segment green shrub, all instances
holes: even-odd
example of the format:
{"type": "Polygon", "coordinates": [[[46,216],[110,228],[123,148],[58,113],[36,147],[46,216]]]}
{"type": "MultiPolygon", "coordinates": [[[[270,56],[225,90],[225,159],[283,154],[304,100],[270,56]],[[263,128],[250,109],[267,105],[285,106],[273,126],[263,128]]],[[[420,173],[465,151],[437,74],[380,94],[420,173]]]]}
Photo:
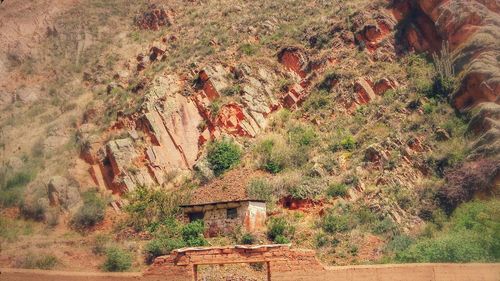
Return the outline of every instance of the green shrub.
{"type": "Polygon", "coordinates": [[[25,171],[22,171],[15,174],[10,178],[6,181],[5,186],[2,188],[6,189],[10,189],[24,186],[31,182],[35,175],[33,173],[25,171]]]}
{"type": "Polygon", "coordinates": [[[33,180],[36,175],[34,171],[26,170],[18,172],[13,175],[9,177],[7,172],[1,174],[2,178],[0,181],[2,184],[0,187],[0,207],[9,207],[16,206],[22,203],[23,198],[23,194],[26,186],[33,180]]]}
{"type": "Polygon", "coordinates": [[[93,226],[99,223],[104,219],[106,203],[104,199],[99,195],[95,192],[87,192],[83,194],[83,204],[73,216],[71,222],[74,227],[82,230],[93,226]]]}
{"type": "Polygon", "coordinates": [[[324,195],[326,185],[324,181],[320,178],[304,177],[300,183],[288,186],[287,191],[288,195],[296,199],[310,199],[314,200],[319,198],[324,195]]]}
{"type": "MultiPolygon", "coordinates": [[[[283,238],[291,237],[294,233],[295,232],[295,228],[289,224],[285,218],[279,217],[281,218],[271,218],[268,225],[267,235],[269,239],[273,241],[278,243],[277,239],[283,240],[283,238]],[[283,237],[281,238],[278,237],[283,237]]],[[[287,241],[285,244],[288,243],[287,241]]]]}
{"type": "Polygon", "coordinates": [[[312,127],[301,125],[295,125],[297,126],[292,126],[288,131],[288,136],[292,144],[295,144],[299,146],[310,146],[315,143],[316,139],[317,139],[317,135],[315,131],[312,127]]]}
{"type": "Polygon", "coordinates": [[[250,233],[246,233],[242,236],[241,240],[241,244],[246,245],[250,245],[255,244],[256,240],[255,236],[250,233]]]}
{"type": "Polygon", "coordinates": [[[424,236],[415,243],[406,249],[396,254],[396,259],[403,262],[498,262],[500,258],[500,215],[500,207],[499,200],[494,199],[487,201],[476,201],[463,204],[457,208],[449,220],[440,232],[436,232],[431,236],[424,236]]]}
{"type": "Polygon", "coordinates": [[[353,136],[351,135],[347,135],[340,140],[340,142],[337,141],[330,145],[330,150],[334,152],[338,151],[343,150],[351,151],[356,148],[357,144],[357,143],[353,136]]]}
{"type": "Polygon", "coordinates": [[[247,193],[250,198],[258,200],[263,200],[267,202],[272,202],[273,200],[273,192],[272,188],[265,179],[257,178],[251,180],[247,188],[247,193]]]}
{"type": "Polygon", "coordinates": [[[400,252],[406,250],[414,241],[414,239],[407,235],[403,234],[404,235],[398,235],[393,237],[391,241],[386,245],[386,250],[390,251],[391,252],[400,252]]]}
{"type": "Polygon", "coordinates": [[[46,218],[46,214],[49,206],[48,205],[48,201],[43,200],[42,198],[38,198],[38,201],[37,199],[27,200],[25,199],[20,205],[20,211],[23,217],[28,219],[32,219],[36,221],[42,221],[46,218]]]}
{"type": "Polygon", "coordinates": [[[428,115],[434,112],[436,107],[437,106],[433,103],[427,103],[423,105],[423,112],[428,115]]]}
{"type": "Polygon", "coordinates": [[[275,237],[274,242],[278,244],[286,244],[290,243],[290,240],[286,237],[282,235],[277,235],[279,236],[275,237]]]}
{"type": "Polygon", "coordinates": [[[8,219],[10,218],[0,216],[0,241],[4,241],[11,242],[18,240],[20,235],[29,235],[33,233],[33,223],[29,221],[13,219],[8,219]]]}
{"type": "Polygon", "coordinates": [[[32,269],[39,269],[48,270],[52,269],[59,263],[58,259],[54,256],[49,254],[37,254],[29,253],[29,254],[25,256],[21,262],[20,266],[21,268],[32,269]]]}
{"type": "Polygon", "coordinates": [[[92,252],[97,255],[103,255],[105,252],[106,254],[106,250],[111,241],[111,239],[108,235],[100,234],[99,234],[94,237],[93,242],[92,248],[92,252]]]}
{"type": "Polygon", "coordinates": [[[242,53],[248,56],[251,56],[257,53],[258,50],[258,46],[252,44],[246,43],[244,44],[242,44],[239,49],[242,53]]]}
{"type": "Polygon", "coordinates": [[[193,247],[196,246],[203,246],[207,245],[207,241],[205,239],[203,235],[204,229],[204,225],[203,221],[199,220],[197,220],[186,225],[182,228],[181,233],[183,239],[187,246],[193,247]]]}
{"type": "Polygon", "coordinates": [[[397,227],[393,220],[389,217],[387,217],[382,220],[378,221],[373,228],[373,232],[376,234],[383,234],[391,231],[394,232],[397,230],[397,227]]]}
{"type": "Polygon", "coordinates": [[[242,152],[238,145],[232,141],[225,139],[213,142],[209,145],[208,149],[207,158],[212,170],[218,176],[222,174],[226,171],[232,168],[238,164],[241,158],[242,152]]]}
{"type": "Polygon", "coordinates": [[[340,215],[328,214],[323,218],[322,222],[322,226],[323,230],[329,233],[333,234],[339,232],[344,232],[350,229],[349,221],[349,217],[346,215],[340,215]]]}
{"type": "Polygon", "coordinates": [[[220,99],[218,99],[213,101],[212,101],[209,106],[209,109],[211,117],[214,118],[218,115],[219,112],[221,107],[222,107],[222,103],[221,103],[220,99]]]}
{"type": "Polygon", "coordinates": [[[347,136],[341,140],[340,145],[343,149],[348,150],[350,151],[356,147],[356,141],[353,136],[349,135],[347,136]]]}
{"type": "Polygon", "coordinates": [[[180,212],[179,206],[186,200],[183,192],[169,192],[161,189],[157,189],[142,187],[138,187],[132,192],[127,194],[127,198],[130,203],[123,209],[130,215],[129,225],[134,227],[138,231],[146,229],[153,233],[160,224],[170,224],[169,227],[175,227],[174,219],[180,212]]]}
{"type": "Polygon", "coordinates": [[[433,80],[432,86],[428,92],[427,91],[427,96],[434,98],[445,99],[451,95],[456,89],[457,81],[454,77],[447,77],[435,76],[433,80]]]}
{"type": "Polygon", "coordinates": [[[432,77],[435,75],[435,70],[432,64],[426,59],[424,55],[413,54],[406,57],[407,62],[405,63],[406,67],[406,72],[408,75],[408,80],[411,82],[410,87],[411,90],[414,90],[420,93],[425,93],[432,87],[431,82],[432,77]]]}
{"type": "Polygon", "coordinates": [[[344,184],[340,183],[341,184],[333,184],[328,187],[327,191],[327,195],[330,197],[342,197],[346,195],[347,195],[348,190],[348,186],[344,184]]]}
{"type": "Polygon", "coordinates": [[[457,232],[435,238],[428,239],[420,241],[406,250],[396,255],[397,260],[404,262],[460,262],[483,261],[494,260],[494,258],[482,244],[482,240],[479,234],[467,232],[457,232]]]}
{"type": "Polygon", "coordinates": [[[321,91],[316,91],[311,94],[306,101],[303,106],[304,111],[313,112],[323,108],[327,108],[330,104],[331,100],[331,97],[329,97],[327,92],[321,91]]]}
{"type": "Polygon", "coordinates": [[[324,232],[320,232],[316,234],[315,238],[315,242],[316,248],[321,248],[327,245],[329,242],[328,236],[323,233],[324,232]]]}
{"type": "Polygon", "coordinates": [[[132,263],[132,258],[131,254],[119,248],[115,247],[107,248],[106,255],[106,259],[102,267],[103,271],[114,272],[122,272],[127,270],[131,267],[132,263]]]}
{"type": "Polygon", "coordinates": [[[368,208],[364,206],[361,206],[360,208],[356,210],[355,215],[359,223],[363,225],[369,225],[373,223],[377,220],[377,217],[373,211],[368,208]]]}
{"type": "Polygon", "coordinates": [[[240,85],[233,85],[235,86],[230,86],[222,90],[222,95],[227,96],[232,96],[240,94],[242,91],[242,89],[240,85]]]}
{"type": "Polygon", "coordinates": [[[275,174],[281,172],[285,167],[287,160],[287,155],[288,153],[285,148],[285,144],[278,138],[267,138],[258,143],[255,150],[259,157],[259,164],[261,168],[271,173],[275,174]]]}
{"type": "Polygon", "coordinates": [[[153,262],[156,257],[164,255],[169,255],[172,250],[182,248],[186,246],[186,243],[182,239],[174,238],[162,238],[158,239],[151,240],[145,247],[146,261],[149,264],[153,262]]]}
{"type": "Polygon", "coordinates": [[[357,256],[359,248],[357,245],[351,245],[349,248],[349,253],[353,256],[357,256]]]}

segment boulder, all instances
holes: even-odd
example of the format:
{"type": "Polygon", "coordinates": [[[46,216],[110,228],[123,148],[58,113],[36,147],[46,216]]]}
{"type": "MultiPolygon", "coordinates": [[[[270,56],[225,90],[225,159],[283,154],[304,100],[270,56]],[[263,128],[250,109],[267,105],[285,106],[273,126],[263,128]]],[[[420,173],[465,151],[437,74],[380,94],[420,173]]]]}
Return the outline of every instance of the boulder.
{"type": "Polygon", "coordinates": [[[300,78],[304,78],[309,71],[309,60],[305,53],[300,49],[296,47],[284,47],[278,54],[278,59],[280,63],[290,70],[297,74],[300,78]]]}
{"type": "Polygon", "coordinates": [[[398,85],[398,84],[395,80],[386,78],[383,78],[375,83],[373,89],[376,95],[382,95],[389,90],[395,90],[398,85]]]}
{"type": "Polygon", "coordinates": [[[209,100],[212,101],[216,99],[221,95],[223,90],[229,87],[230,84],[227,78],[229,73],[222,65],[218,64],[212,66],[208,66],[201,70],[199,74],[199,78],[204,91],[209,100]]]}
{"type": "Polygon", "coordinates": [[[442,128],[438,128],[435,133],[436,140],[441,141],[445,141],[450,139],[450,135],[449,134],[446,130],[442,128]]]}
{"type": "Polygon", "coordinates": [[[211,168],[210,169],[210,165],[206,159],[203,159],[199,161],[194,165],[194,169],[196,172],[201,181],[205,183],[215,178],[215,176],[211,168]]]}
{"type": "Polygon", "coordinates": [[[172,25],[174,20],[173,13],[171,10],[166,10],[165,7],[153,4],[148,7],[148,10],[144,12],[144,13],[136,17],[135,22],[137,26],[142,29],[159,30],[163,26],[168,26],[172,25]]]}
{"type": "Polygon", "coordinates": [[[113,170],[114,175],[118,175],[123,173],[129,168],[132,163],[132,160],[137,157],[137,155],[131,139],[129,137],[124,139],[120,139],[109,141],[106,147],[106,151],[109,158],[110,163],[113,170]]]}
{"type": "Polygon", "coordinates": [[[57,176],[53,176],[49,181],[47,185],[47,190],[50,203],[53,206],[59,206],[65,209],[70,209],[77,205],[81,200],[81,199],[78,187],[71,185],[65,177],[57,176]]]}
{"type": "Polygon", "coordinates": [[[371,144],[365,151],[365,160],[369,162],[376,163],[389,160],[389,158],[387,154],[379,144],[371,144]]]}
{"type": "Polygon", "coordinates": [[[371,85],[371,81],[366,78],[361,78],[357,79],[354,85],[355,95],[356,93],[355,99],[358,104],[366,104],[373,100],[377,98],[377,97],[371,85]]]}

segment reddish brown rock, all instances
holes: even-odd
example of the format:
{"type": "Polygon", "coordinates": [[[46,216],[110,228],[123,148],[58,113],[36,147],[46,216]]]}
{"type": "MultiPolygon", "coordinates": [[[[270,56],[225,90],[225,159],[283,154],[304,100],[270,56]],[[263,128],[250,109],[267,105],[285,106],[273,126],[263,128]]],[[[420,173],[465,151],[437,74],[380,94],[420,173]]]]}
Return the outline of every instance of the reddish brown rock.
{"type": "Polygon", "coordinates": [[[397,81],[390,79],[386,78],[384,78],[376,82],[373,88],[375,94],[380,96],[381,95],[382,95],[389,90],[393,90],[397,88],[398,84],[397,81]]]}
{"type": "Polygon", "coordinates": [[[221,64],[217,64],[213,66],[208,66],[203,69],[199,74],[199,83],[201,83],[204,92],[210,101],[217,99],[221,95],[223,90],[229,87],[229,83],[227,79],[228,72],[221,64]]]}
{"type": "Polygon", "coordinates": [[[304,52],[300,49],[296,47],[286,47],[281,50],[278,55],[278,61],[282,64],[287,68],[295,73],[301,78],[305,78],[309,70],[309,62],[307,57],[304,52]]]}
{"type": "Polygon", "coordinates": [[[150,61],[154,61],[156,60],[166,52],[158,47],[154,46],[150,48],[150,53],[149,57],[150,61]]]}
{"type": "MultiPolygon", "coordinates": [[[[419,0],[414,2],[406,1],[407,5],[397,5],[397,9],[411,5],[413,17],[416,21],[411,25],[416,36],[407,36],[409,42],[415,49],[425,51],[434,51],[443,46],[442,41],[448,42],[451,54],[452,63],[457,77],[461,78],[460,85],[451,98],[452,103],[458,110],[466,111],[486,103],[493,103],[498,104],[500,99],[500,66],[497,61],[500,54],[500,21],[498,1],[484,0],[467,1],[461,0],[419,0]]],[[[474,119],[469,130],[484,133],[474,144],[474,156],[480,151],[485,152],[484,156],[493,157],[498,155],[493,151],[500,151],[500,146],[496,140],[498,117],[486,118],[482,115],[474,119]],[[472,128],[475,124],[479,128],[472,128]]]]}
{"type": "Polygon", "coordinates": [[[158,30],[163,26],[168,26],[173,24],[173,12],[170,10],[166,10],[165,7],[153,4],[149,6],[148,10],[141,15],[135,18],[135,22],[141,29],[158,30]]]}
{"type": "Polygon", "coordinates": [[[355,95],[355,99],[358,104],[366,104],[373,100],[377,98],[377,97],[371,85],[371,81],[365,78],[360,78],[358,79],[357,79],[354,85],[355,95]]]}

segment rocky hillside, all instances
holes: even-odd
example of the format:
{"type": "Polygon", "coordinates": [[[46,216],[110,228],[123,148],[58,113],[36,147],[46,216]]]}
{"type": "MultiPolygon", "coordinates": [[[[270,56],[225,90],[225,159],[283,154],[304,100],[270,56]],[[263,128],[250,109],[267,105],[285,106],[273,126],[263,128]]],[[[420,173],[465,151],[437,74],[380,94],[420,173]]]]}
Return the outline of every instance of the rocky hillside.
{"type": "MultiPolygon", "coordinates": [[[[17,247],[24,247],[32,234],[52,248],[60,241],[83,244],[78,256],[102,256],[107,248],[136,252],[134,267],[139,267],[153,258],[185,243],[179,235],[184,230],[177,206],[188,201],[192,192],[217,200],[226,195],[242,194],[267,201],[269,219],[267,233],[234,233],[233,237],[221,237],[206,241],[212,245],[235,244],[245,237],[254,242],[292,243],[296,246],[316,249],[318,257],[327,264],[367,263],[388,261],[464,261],[497,260],[498,228],[488,226],[482,240],[475,236],[478,229],[464,229],[457,238],[448,235],[465,213],[476,222],[477,210],[497,226],[499,219],[494,197],[498,193],[499,165],[499,105],[500,7],[497,1],[434,1],[424,0],[364,1],[184,1],[79,0],[36,6],[7,1],[0,5],[0,18],[17,20],[0,22],[3,52],[0,58],[0,92],[1,206],[0,237],[6,250],[0,256],[0,265],[23,266],[28,258],[15,258],[17,247]],[[434,257],[420,249],[451,244],[470,234],[471,256],[434,257]],[[14,243],[14,238],[28,225],[34,224],[36,230],[14,243]],[[480,203],[461,204],[476,198],[480,203]]],[[[68,251],[55,251],[54,260],[68,260],[68,251]]],[[[74,268],[72,263],[53,263],[64,268],[74,268]]],[[[77,266],[97,268],[94,263],[77,266]]],[[[30,251],[43,252],[38,246],[30,251]]]]}

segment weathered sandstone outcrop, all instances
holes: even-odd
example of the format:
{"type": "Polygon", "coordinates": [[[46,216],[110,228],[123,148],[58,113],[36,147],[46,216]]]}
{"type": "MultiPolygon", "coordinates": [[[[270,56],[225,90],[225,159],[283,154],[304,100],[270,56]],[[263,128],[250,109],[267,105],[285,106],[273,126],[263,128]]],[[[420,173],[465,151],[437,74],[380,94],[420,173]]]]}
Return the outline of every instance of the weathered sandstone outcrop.
{"type": "MultiPolygon", "coordinates": [[[[122,132],[119,139],[106,141],[94,135],[92,126],[88,123],[82,125],[79,131],[79,136],[85,144],[81,156],[91,165],[90,172],[96,184],[102,189],[110,189],[116,194],[132,190],[137,186],[163,185],[168,183],[180,172],[192,170],[202,153],[202,147],[206,142],[224,135],[240,137],[254,137],[266,127],[268,114],[281,107],[295,107],[305,98],[308,85],[306,77],[309,72],[306,55],[297,50],[287,48],[282,53],[289,59],[283,60],[283,68],[277,71],[271,71],[264,67],[252,68],[244,64],[232,67],[217,63],[201,67],[191,86],[185,77],[174,75],[160,75],[150,83],[138,111],[130,115],[121,115],[112,127],[112,135],[119,135],[114,131],[122,132]],[[277,88],[278,80],[285,75],[291,76],[292,86],[281,94],[277,88]],[[231,98],[234,94],[238,98],[231,98]]],[[[151,48],[149,58],[141,56],[139,65],[146,68],[153,64],[164,54],[162,49],[151,48]]],[[[91,121],[99,109],[94,113],[89,109],[86,120],[91,121]]]]}
{"type": "Polygon", "coordinates": [[[460,111],[468,111],[474,108],[480,108],[479,114],[474,117],[470,125],[470,130],[475,132],[479,139],[473,146],[472,156],[498,156],[498,153],[490,154],[485,152],[498,152],[498,118],[496,113],[500,92],[500,65],[498,59],[500,52],[500,5],[498,1],[484,0],[469,1],[459,0],[444,1],[440,0],[420,0],[415,3],[408,1],[395,1],[395,14],[406,16],[418,23],[403,31],[410,45],[421,51],[435,51],[442,45],[441,41],[448,42],[452,55],[454,71],[461,79],[459,88],[451,97],[452,104],[460,111]],[[419,32],[419,40],[412,40],[412,32],[419,32]],[[488,105],[483,103],[493,103],[488,105]]]}

